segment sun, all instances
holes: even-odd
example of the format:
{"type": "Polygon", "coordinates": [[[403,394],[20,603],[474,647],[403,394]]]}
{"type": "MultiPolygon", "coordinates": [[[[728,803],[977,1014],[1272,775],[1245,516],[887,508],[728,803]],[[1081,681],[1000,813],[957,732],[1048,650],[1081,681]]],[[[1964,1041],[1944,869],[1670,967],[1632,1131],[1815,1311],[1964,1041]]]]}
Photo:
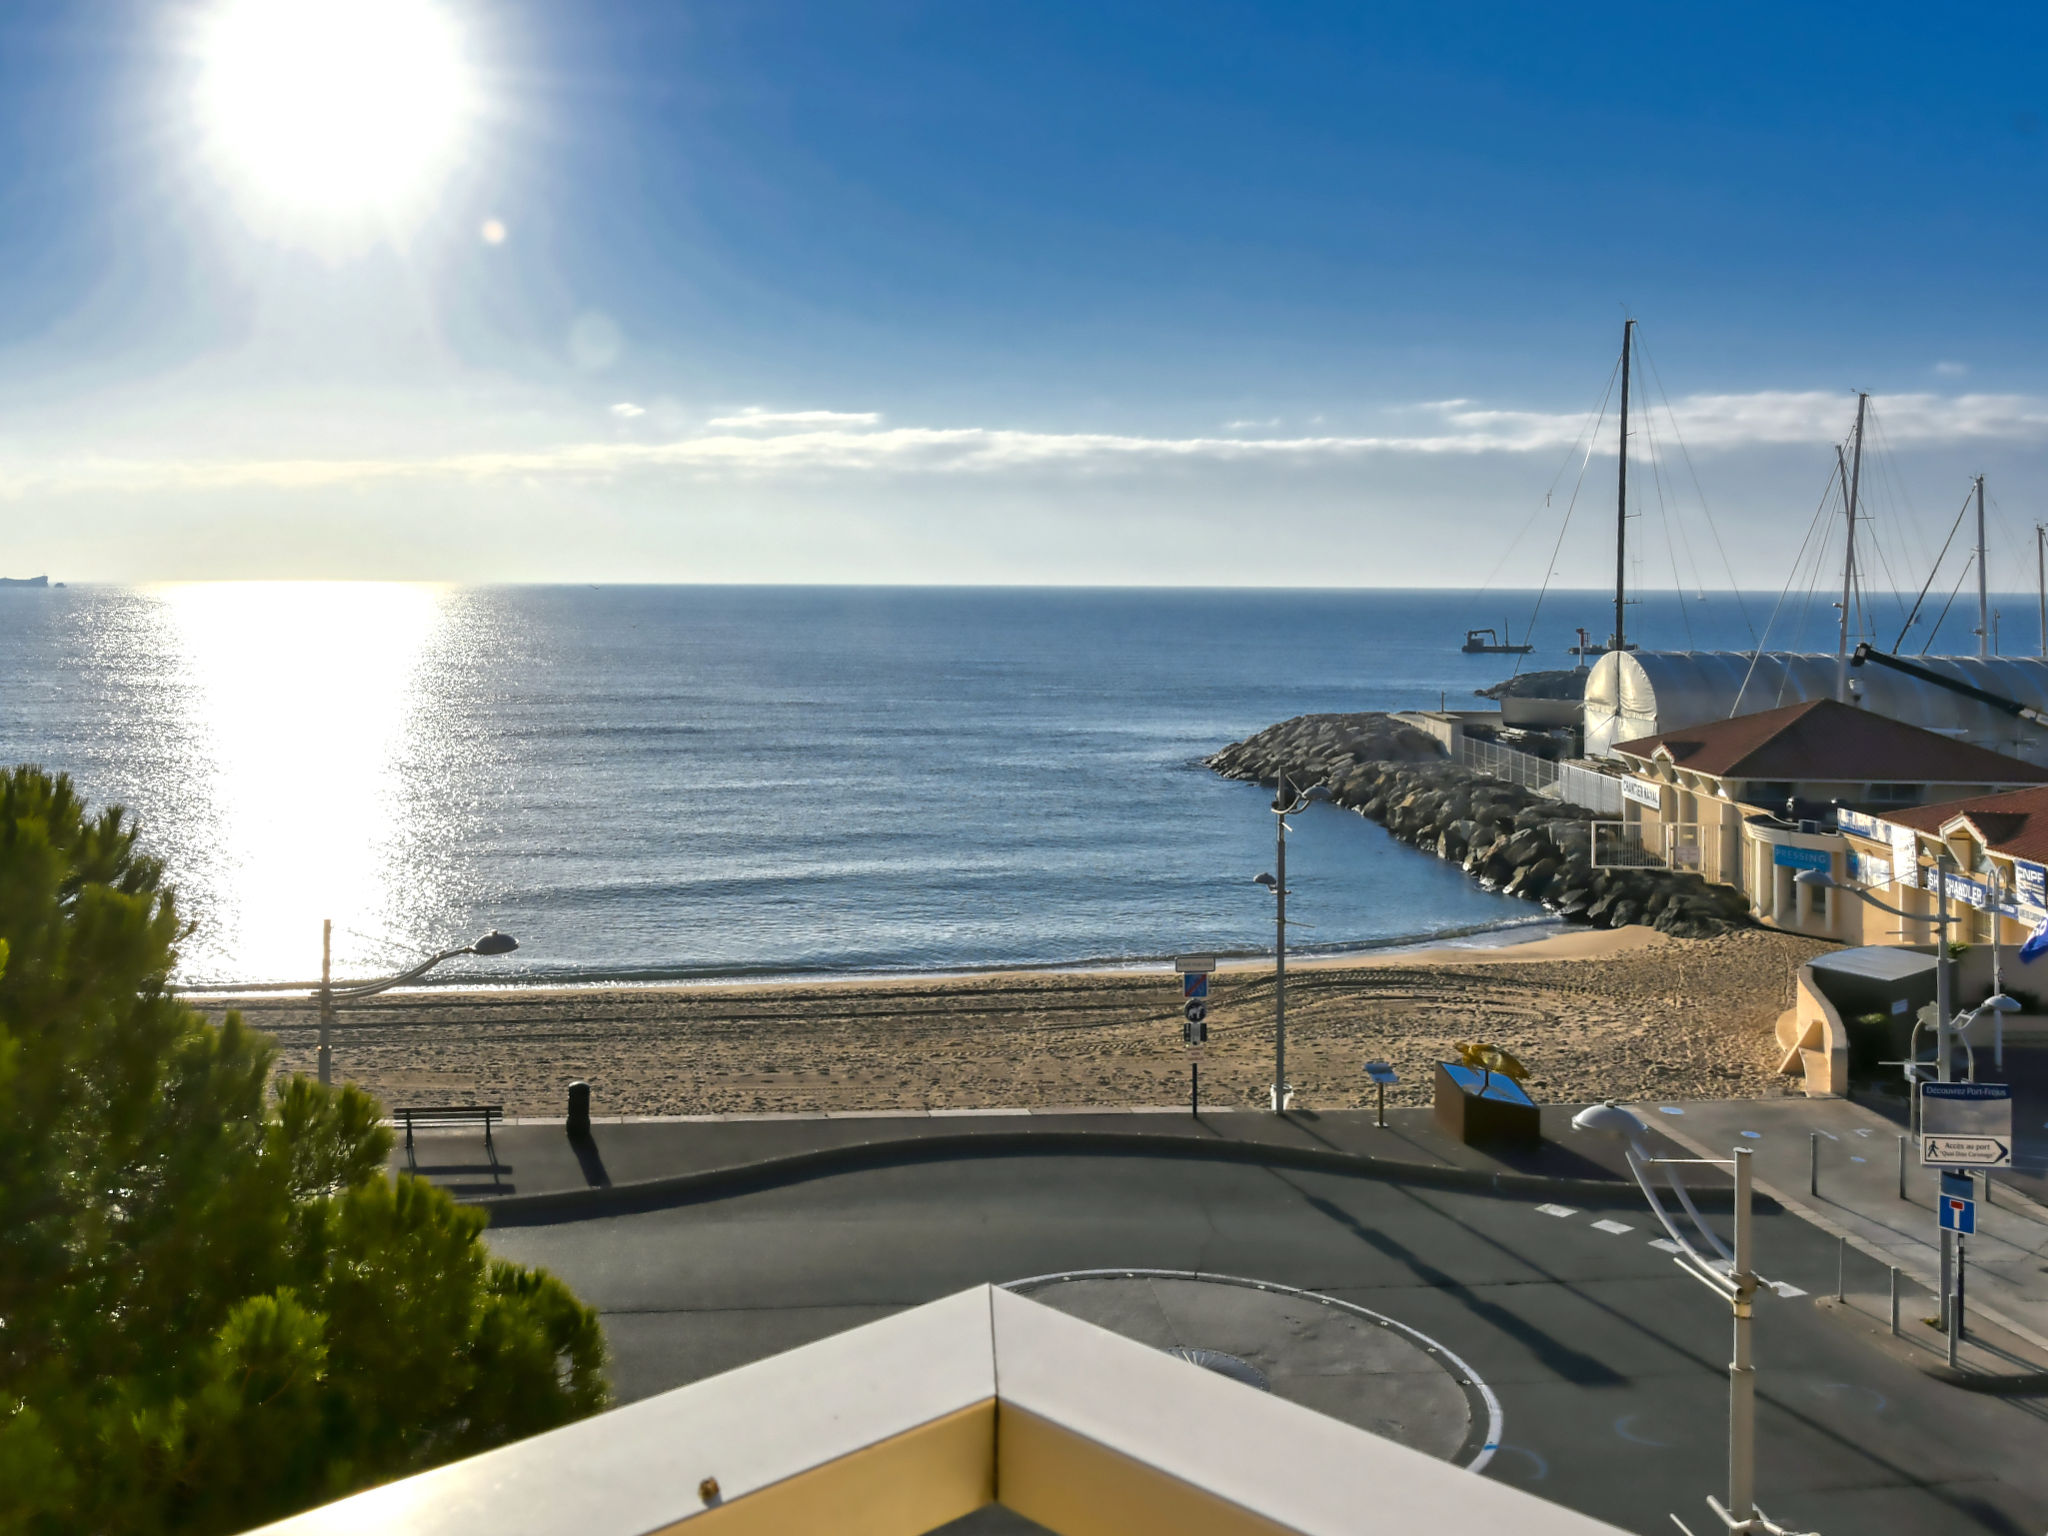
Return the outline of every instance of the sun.
{"type": "Polygon", "coordinates": [[[211,150],[224,169],[258,196],[277,205],[325,214],[388,211],[414,200],[453,164],[473,108],[473,84],[454,19],[434,0],[223,0],[206,20],[200,40],[200,108],[211,150]]]}

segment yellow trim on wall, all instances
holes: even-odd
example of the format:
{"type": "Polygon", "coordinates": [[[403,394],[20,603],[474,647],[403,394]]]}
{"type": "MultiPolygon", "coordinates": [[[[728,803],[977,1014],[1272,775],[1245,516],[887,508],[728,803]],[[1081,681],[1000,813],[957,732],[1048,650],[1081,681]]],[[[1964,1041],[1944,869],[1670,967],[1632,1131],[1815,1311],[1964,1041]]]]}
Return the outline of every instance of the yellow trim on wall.
{"type": "MultiPolygon", "coordinates": [[[[694,1513],[652,1534],[686,1533],[691,1536],[803,1536],[807,1533],[835,1536],[918,1536],[995,1501],[996,1401],[991,1398],[753,1492],[694,1513]]],[[[678,1460],[670,1463],[670,1475],[692,1485],[703,1476],[716,1476],[716,1467],[694,1468],[678,1460]]]]}
{"type": "Polygon", "coordinates": [[[1012,1510],[1064,1536],[1287,1536],[1288,1528],[1035,1414],[1004,1403],[997,1411],[996,1435],[999,1501],[1012,1510]]]}

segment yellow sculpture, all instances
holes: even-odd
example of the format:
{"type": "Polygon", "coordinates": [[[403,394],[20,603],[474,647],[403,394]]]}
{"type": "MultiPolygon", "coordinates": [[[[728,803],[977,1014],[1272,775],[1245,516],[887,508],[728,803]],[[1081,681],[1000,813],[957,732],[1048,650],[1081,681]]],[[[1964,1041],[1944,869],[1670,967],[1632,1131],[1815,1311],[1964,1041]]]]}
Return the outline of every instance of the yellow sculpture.
{"type": "Polygon", "coordinates": [[[1528,1069],[1515,1056],[1497,1047],[1482,1043],[1465,1042],[1454,1045],[1463,1066],[1481,1071],[1490,1079],[1490,1074],[1497,1073],[1518,1084],[1526,1083],[1529,1077],[1528,1069]]]}

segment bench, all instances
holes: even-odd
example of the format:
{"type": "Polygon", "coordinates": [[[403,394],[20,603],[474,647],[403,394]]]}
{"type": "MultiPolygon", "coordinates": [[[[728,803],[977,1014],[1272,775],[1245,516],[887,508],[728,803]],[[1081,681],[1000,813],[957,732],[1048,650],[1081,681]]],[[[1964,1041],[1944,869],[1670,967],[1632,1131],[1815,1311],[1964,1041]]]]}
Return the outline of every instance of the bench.
{"type": "Polygon", "coordinates": [[[405,1127],[405,1146],[409,1167],[416,1169],[413,1134],[415,1125],[482,1124],[487,1151],[495,1168],[495,1152],[491,1130],[492,1122],[503,1118],[502,1105],[459,1105],[399,1108],[394,1111],[395,1118],[405,1127]]]}

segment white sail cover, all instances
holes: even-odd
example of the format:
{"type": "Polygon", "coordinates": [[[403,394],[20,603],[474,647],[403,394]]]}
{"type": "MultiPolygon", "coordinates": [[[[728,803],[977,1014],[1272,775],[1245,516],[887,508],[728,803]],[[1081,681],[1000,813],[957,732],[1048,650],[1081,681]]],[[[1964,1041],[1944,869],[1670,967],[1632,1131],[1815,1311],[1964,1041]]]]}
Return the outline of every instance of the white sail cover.
{"type": "MultiPolygon", "coordinates": [[[[1604,757],[1619,743],[1711,721],[1835,695],[1838,658],[1830,654],[1714,652],[1608,652],[1590,670],[1584,693],[1585,750],[1588,757],[1604,757]]],[[[2037,764],[2048,763],[2048,729],[1931,683],[1872,663],[1849,668],[1852,701],[1888,717],[2037,764]]],[[[2048,660],[2023,657],[1910,657],[1915,663],[2032,708],[2048,711],[2048,660]]]]}

